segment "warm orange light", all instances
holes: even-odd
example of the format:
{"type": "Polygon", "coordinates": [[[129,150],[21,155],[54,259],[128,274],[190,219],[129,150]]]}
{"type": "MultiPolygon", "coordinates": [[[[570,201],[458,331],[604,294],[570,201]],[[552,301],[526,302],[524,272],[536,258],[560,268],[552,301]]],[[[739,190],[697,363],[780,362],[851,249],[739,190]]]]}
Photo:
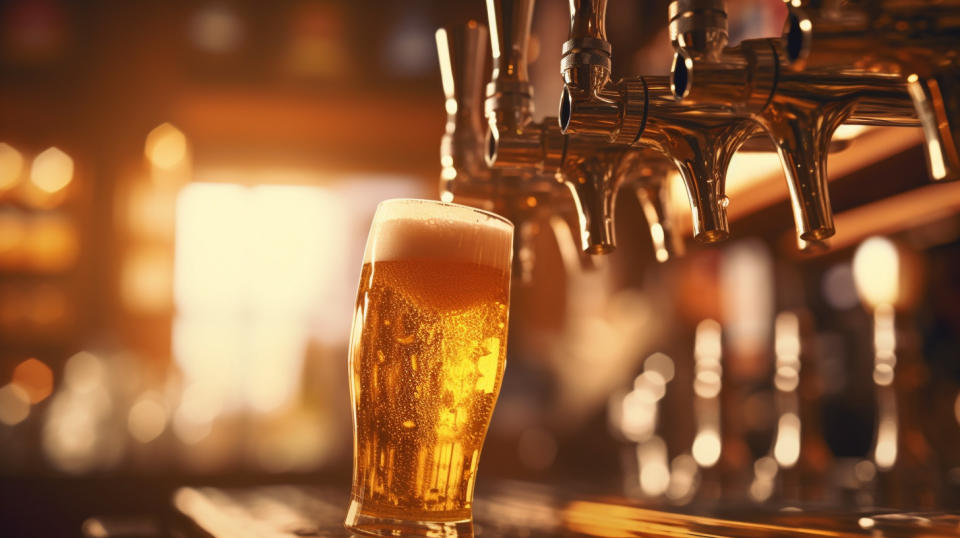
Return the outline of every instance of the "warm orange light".
{"type": "Polygon", "coordinates": [[[27,393],[30,403],[35,404],[45,399],[51,394],[53,386],[53,374],[50,368],[46,364],[35,358],[31,358],[22,362],[14,369],[12,382],[20,387],[27,393]]]}
{"type": "Polygon", "coordinates": [[[170,309],[173,285],[173,263],[171,254],[165,249],[157,247],[141,247],[130,252],[124,259],[121,277],[121,295],[128,308],[140,312],[161,312],[170,309]]]}
{"type": "Polygon", "coordinates": [[[52,194],[65,188],[73,180],[74,166],[73,159],[61,150],[55,147],[51,147],[37,155],[34,159],[30,174],[30,181],[43,192],[52,194]]]}
{"type": "MultiPolygon", "coordinates": [[[[193,182],[181,191],[177,204],[174,267],[174,302],[178,313],[173,332],[174,354],[188,384],[205,393],[218,395],[226,410],[244,406],[259,412],[275,411],[290,401],[298,391],[310,319],[322,319],[329,314],[317,310],[319,305],[341,302],[339,285],[353,269],[345,252],[348,247],[344,233],[330,233],[348,221],[340,200],[324,189],[302,186],[262,186],[249,188],[238,185],[193,182]],[[226,371],[232,372],[230,380],[223,376],[226,371]]],[[[177,416],[191,418],[186,398],[177,416]]],[[[174,432],[184,431],[184,419],[174,418],[174,432]]]]}
{"type": "Polygon", "coordinates": [[[164,123],[153,129],[148,135],[144,151],[147,158],[153,166],[165,170],[172,170],[184,163],[187,155],[187,139],[181,131],[169,123],[164,123]]]}
{"type": "Polygon", "coordinates": [[[24,159],[20,152],[11,146],[5,143],[0,143],[0,191],[7,190],[16,185],[20,179],[23,171],[24,159]]]}
{"type": "Polygon", "coordinates": [[[26,220],[18,211],[0,211],[0,267],[9,268],[14,267],[20,263],[24,244],[27,233],[27,225],[26,220]]]}
{"type": "Polygon", "coordinates": [[[137,181],[131,183],[127,195],[117,202],[125,209],[127,224],[132,234],[138,238],[151,239],[157,239],[166,242],[173,238],[176,206],[177,189],[160,188],[155,184],[148,181],[137,181]]]}
{"type": "Polygon", "coordinates": [[[29,228],[27,244],[28,248],[28,262],[31,268],[40,271],[59,271],[70,267],[74,262],[79,252],[77,233],[72,223],[66,218],[56,215],[37,217],[29,228]]]}

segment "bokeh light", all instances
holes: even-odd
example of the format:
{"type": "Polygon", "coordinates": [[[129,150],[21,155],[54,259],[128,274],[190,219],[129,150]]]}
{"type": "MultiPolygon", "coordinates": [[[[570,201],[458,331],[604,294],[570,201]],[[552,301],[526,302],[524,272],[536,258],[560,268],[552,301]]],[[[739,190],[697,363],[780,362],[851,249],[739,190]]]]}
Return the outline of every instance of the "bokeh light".
{"type": "Polygon", "coordinates": [[[0,422],[10,426],[16,425],[26,419],[30,413],[30,396],[26,390],[17,384],[10,383],[0,388],[0,422]]]}
{"type": "Polygon", "coordinates": [[[133,438],[142,443],[148,443],[160,436],[166,427],[167,419],[167,411],[157,394],[148,392],[140,397],[129,410],[127,424],[129,432],[133,438]]]}
{"type": "Polygon", "coordinates": [[[46,364],[35,358],[31,358],[22,362],[14,368],[12,383],[19,386],[27,393],[30,403],[35,404],[45,399],[51,394],[53,387],[53,372],[46,364]]]}
{"type": "Polygon", "coordinates": [[[145,246],[133,250],[127,254],[123,262],[120,280],[121,296],[126,304],[131,310],[148,313],[169,311],[172,303],[173,285],[173,258],[167,249],[160,247],[145,246]]]}
{"type": "Polygon", "coordinates": [[[8,190],[16,185],[22,176],[24,165],[24,159],[21,153],[7,143],[0,143],[0,191],[8,190]]]}
{"type": "Polygon", "coordinates": [[[191,18],[189,24],[189,36],[194,45],[202,51],[213,54],[226,54],[236,49],[242,41],[244,34],[244,23],[230,5],[212,3],[197,10],[191,18]]]}
{"type": "Polygon", "coordinates": [[[31,269],[46,272],[56,272],[64,270],[72,266],[76,261],[80,252],[80,246],[76,228],[66,216],[52,214],[37,216],[33,218],[28,229],[24,255],[31,269]]]}
{"type": "Polygon", "coordinates": [[[787,412],[781,415],[779,421],[776,442],[774,448],[774,456],[778,464],[784,468],[791,468],[796,464],[799,458],[801,446],[800,430],[801,424],[799,416],[794,413],[787,412]]]}
{"type": "Polygon", "coordinates": [[[640,471],[639,478],[640,487],[644,494],[650,497],[655,497],[665,494],[670,484],[671,476],[668,464],[668,456],[666,443],[658,436],[653,436],[651,439],[637,446],[637,458],[640,471]]]}
{"type": "Polygon", "coordinates": [[[72,158],[61,150],[55,147],[51,147],[38,154],[34,159],[30,174],[30,180],[38,189],[46,193],[54,193],[60,191],[69,185],[73,178],[74,172],[74,163],[72,158]]]}
{"type": "Polygon", "coordinates": [[[720,457],[721,453],[721,441],[718,432],[711,429],[700,431],[696,436],[692,448],[692,454],[698,465],[705,468],[709,468],[716,464],[720,457]]]}
{"type": "Polygon", "coordinates": [[[64,384],[73,391],[80,393],[88,393],[94,391],[104,382],[105,368],[102,359],[90,352],[82,351],[70,357],[67,361],[64,368],[64,384]]]}
{"type": "Polygon", "coordinates": [[[152,165],[163,170],[172,170],[183,164],[187,156],[187,139],[181,131],[169,123],[164,123],[150,131],[147,137],[144,151],[145,155],[152,165]]]}
{"type": "Polygon", "coordinates": [[[895,305],[898,297],[899,285],[899,257],[895,245],[888,239],[881,237],[871,237],[864,241],[856,250],[853,262],[853,273],[858,293],[867,306],[874,308],[881,305],[895,305]]]}
{"type": "Polygon", "coordinates": [[[840,263],[832,267],[826,271],[823,277],[821,285],[823,294],[828,303],[834,308],[838,310],[844,310],[852,308],[859,304],[856,285],[855,286],[852,266],[848,263],[840,263]]]}

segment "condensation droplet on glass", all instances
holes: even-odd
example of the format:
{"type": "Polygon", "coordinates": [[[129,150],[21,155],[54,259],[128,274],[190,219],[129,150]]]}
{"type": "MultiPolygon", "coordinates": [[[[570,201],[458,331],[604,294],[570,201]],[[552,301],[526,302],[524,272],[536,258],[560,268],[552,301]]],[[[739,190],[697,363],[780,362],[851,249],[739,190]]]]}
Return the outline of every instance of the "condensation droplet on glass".
{"type": "Polygon", "coordinates": [[[725,196],[721,197],[720,202],[721,207],[726,208],[728,207],[730,202],[729,197],[725,196]]]}
{"type": "Polygon", "coordinates": [[[411,429],[415,427],[415,422],[411,420],[407,420],[402,423],[402,426],[406,429],[411,429]]]}

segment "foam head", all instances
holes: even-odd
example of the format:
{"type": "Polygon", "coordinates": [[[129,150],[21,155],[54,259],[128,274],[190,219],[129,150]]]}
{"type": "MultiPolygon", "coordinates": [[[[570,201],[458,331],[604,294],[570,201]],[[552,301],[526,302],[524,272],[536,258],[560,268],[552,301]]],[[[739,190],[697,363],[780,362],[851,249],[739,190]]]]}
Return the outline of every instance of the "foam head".
{"type": "Polygon", "coordinates": [[[513,225],[506,219],[496,214],[461,205],[430,200],[394,199],[379,203],[372,225],[365,250],[364,263],[418,259],[470,263],[487,266],[504,271],[510,271],[512,257],[513,225]]]}

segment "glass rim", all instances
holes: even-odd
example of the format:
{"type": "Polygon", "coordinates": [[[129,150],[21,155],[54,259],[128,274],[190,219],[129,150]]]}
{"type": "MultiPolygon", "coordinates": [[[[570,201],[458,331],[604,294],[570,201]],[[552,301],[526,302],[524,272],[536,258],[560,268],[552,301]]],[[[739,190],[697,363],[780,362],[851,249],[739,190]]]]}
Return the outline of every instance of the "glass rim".
{"type": "MultiPolygon", "coordinates": [[[[512,232],[515,227],[511,221],[502,215],[486,210],[463,204],[432,199],[410,198],[391,198],[380,201],[377,206],[378,210],[382,206],[387,205],[422,204],[437,207],[445,207],[465,213],[479,214],[498,222],[507,225],[512,232]]],[[[476,223],[481,225],[484,223],[476,223]]]]}

